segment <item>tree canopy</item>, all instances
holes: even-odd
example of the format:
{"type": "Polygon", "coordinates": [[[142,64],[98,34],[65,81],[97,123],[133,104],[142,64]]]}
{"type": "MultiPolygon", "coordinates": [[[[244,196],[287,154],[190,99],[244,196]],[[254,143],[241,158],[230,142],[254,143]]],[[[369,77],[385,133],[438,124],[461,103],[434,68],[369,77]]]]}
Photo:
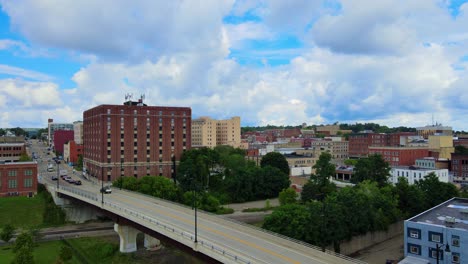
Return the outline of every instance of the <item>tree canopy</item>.
{"type": "Polygon", "coordinates": [[[381,187],[388,183],[388,179],[390,176],[390,165],[385,161],[381,155],[377,154],[373,154],[365,158],[359,159],[356,164],[354,168],[354,172],[350,182],[354,183],[358,183],[367,180],[376,181],[381,187]]]}
{"type": "Polygon", "coordinates": [[[289,176],[290,171],[288,163],[285,157],[281,153],[275,152],[270,152],[263,156],[260,163],[261,167],[271,166],[279,169],[284,173],[289,176]]]}

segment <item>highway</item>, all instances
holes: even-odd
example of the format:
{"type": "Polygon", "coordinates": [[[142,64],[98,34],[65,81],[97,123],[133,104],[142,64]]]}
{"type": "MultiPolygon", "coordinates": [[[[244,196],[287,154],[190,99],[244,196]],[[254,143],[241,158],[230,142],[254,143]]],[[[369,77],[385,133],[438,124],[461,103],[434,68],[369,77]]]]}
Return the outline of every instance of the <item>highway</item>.
{"type": "MultiPolygon", "coordinates": [[[[239,263],[289,263],[293,264],[306,263],[363,263],[356,260],[334,256],[323,252],[306,244],[297,243],[292,240],[268,233],[252,227],[199,211],[198,216],[198,243],[194,243],[194,211],[190,208],[152,197],[115,188],[111,189],[113,193],[104,195],[104,204],[101,203],[100,184],[87,181],[81,178],[83,185],[79,186],[73,185],[61,180],[59,191],[63,193],[120,215],[137,223],[161,233],[222,262],[239,263]]],[[[43,162],[39,162],[40,172],[39,178],[42,183],[49,185],[52,191],[57,182],[51,180],[51,176],[57,172],[47,172],[47,163],[43,158],[43,162]]],[[[33,142],[32,151],[41,153],[40,149],[46,147],[33,142]]],[[[73,172],[69,166],[61,164],[61,169],[68,167],[69,172],[73,172]]],[[[75,175],[74,180],[79,178],[75,175]]]]}

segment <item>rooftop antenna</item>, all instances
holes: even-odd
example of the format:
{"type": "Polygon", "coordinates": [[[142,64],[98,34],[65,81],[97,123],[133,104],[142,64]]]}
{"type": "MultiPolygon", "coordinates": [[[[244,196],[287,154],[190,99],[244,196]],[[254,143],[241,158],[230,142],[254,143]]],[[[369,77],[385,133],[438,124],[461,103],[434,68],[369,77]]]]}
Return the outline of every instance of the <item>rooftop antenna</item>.
{"type": "Polygon", "coordinates": [[[434,126],[434,114],[432,112],[432,126],[434,126]]]}

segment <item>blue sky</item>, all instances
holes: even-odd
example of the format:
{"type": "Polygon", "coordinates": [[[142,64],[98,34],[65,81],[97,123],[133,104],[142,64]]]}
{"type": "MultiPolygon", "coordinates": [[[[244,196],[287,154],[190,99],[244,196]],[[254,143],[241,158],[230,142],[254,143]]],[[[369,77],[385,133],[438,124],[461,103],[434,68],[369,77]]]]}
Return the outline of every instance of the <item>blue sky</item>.
{"type": "Polygon", "coordinates": [[[100,104],[121,104],[126,93],[145,94],[149,105],[191,106],[194,118],[205,115],[217,118],[241,117],[242,125],[268,125],[326,124],[337,122],[375,122],[390,126],[423,126],[431,123],[432,118],[457,130],[467,130],[468,100],[468,4],[466,0],[410,0],[396,5],[394,0],[298,0],[292,1],[270,0],[207,0],[203,6],[194,1],[141,1],[134,3],[122,0],[84,1],[0,0],[0,127],[45,127],[48,117],[62,123],[81,120],[83,111],[100,104]]]}

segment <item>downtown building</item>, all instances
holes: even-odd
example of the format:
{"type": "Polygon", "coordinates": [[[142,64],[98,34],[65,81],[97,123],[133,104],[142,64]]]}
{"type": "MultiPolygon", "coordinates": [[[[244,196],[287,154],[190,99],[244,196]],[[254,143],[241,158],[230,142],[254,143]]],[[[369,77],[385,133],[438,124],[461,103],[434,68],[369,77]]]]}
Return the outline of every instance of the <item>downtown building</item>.
{"type": "Polygon", "coordinates": [[[146,106],[141,99],[137,102],[128,101],[121,105],[101,105],[85,111],[83,115],[83,133],[84,153],[83,164],[85,176],[101,179],[105,181],[112,181],[122,176],[131,176],[139,178],[145,176],[160,176],[171,177],[173,172],[173,157],[177,162],[185,150],[190,149],[191,143],[191,108],[185,107],[146,106]]]}
{"type": "Polygon", "coordinates": [[[228,145],[237,148],[241,146],[241,140],[240,117],[232,117],[231,119],[223,120],[215,120],[208,117],[199,117],[201,118],[192,120],[191,128],[192,142],[192,147],[206,147],[213,148],[219,145],[228,145]]]}

